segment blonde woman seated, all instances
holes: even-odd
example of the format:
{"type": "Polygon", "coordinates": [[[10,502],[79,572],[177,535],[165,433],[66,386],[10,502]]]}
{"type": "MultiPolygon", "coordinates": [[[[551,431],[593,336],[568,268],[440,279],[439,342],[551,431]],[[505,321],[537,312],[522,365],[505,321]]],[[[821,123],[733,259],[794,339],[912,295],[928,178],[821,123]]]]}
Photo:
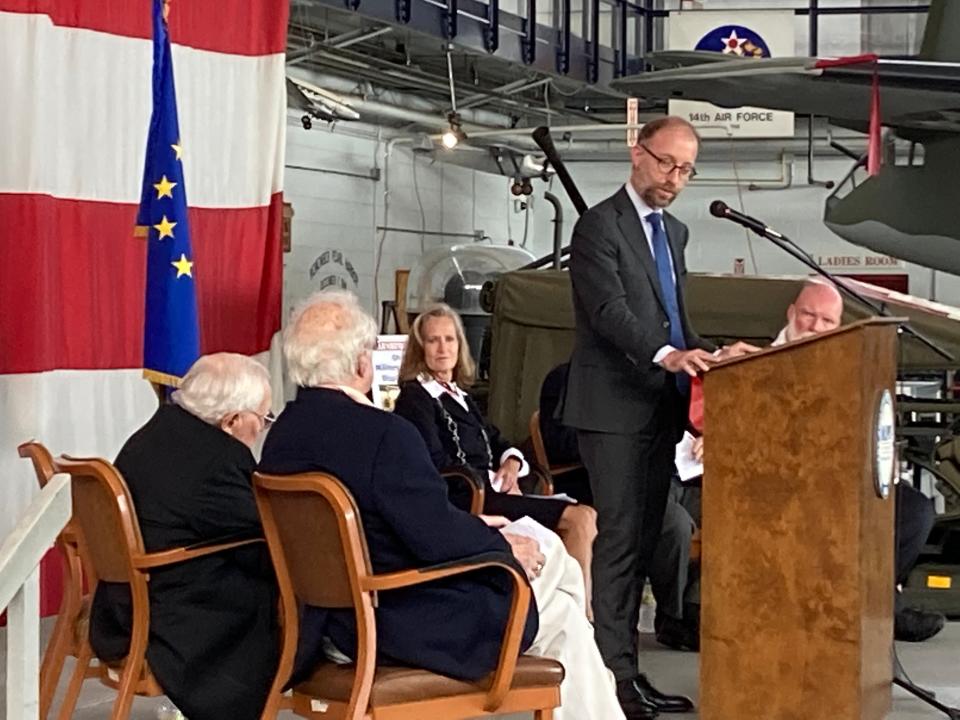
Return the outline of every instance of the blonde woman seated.
{"type": "Polygon", "coordinates": [[[439,470],[465,464],[482,473],[487,483],[483,513],[515,520],[527,516],[560,535],[568,552],[581,567],[587,587],[586,597],[591,598],[589,585],[591,549],[596,532],[596,515],[593,508],[557,500],[522,496],[517,480],[529,474],[529,467],[521,452],[504,440],[497,428],[487,422],[466,390],[475,378],[475,368],[459,315],[446,304],[437,304],[427,309],[413,322],[400,372],[401,387],[394,412],[412,422],[424,438],[434,464],[439,470]]]}

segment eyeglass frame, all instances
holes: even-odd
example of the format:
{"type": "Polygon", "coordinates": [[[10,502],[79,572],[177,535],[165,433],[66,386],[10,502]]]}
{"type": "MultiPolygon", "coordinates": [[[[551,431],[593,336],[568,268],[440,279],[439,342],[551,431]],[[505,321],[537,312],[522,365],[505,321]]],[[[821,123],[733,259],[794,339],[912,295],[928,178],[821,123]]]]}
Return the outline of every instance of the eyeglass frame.
{"type": "Polygon", "coordinates": [[[277,418],[272,411],[268,411],[262,415],[258,413],[254,413],[260,420],[262,425],[262,429],[264,430],[269,427],[275,422],[277,418]]]}
{"type": "Polygon", "coordinates": [[[679,171],[679,176],[687,181],[697,176],[698,172],[694,165],[682,165],[674,163],[673,160],[659,156],[642,143],[637,143],[641,148],[657,161],[660,171],[669,176],[675,171],[679,171]]]}

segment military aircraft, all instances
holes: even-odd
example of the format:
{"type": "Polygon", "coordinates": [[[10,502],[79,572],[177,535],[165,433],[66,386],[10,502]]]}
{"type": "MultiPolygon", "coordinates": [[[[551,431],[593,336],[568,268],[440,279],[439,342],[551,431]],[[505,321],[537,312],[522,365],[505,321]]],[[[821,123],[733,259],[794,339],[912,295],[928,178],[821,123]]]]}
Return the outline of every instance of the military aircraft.
{"type": "Polygon", "coordinates": [[[288,96],[295,105],[306,112],[301,119],[304,128],[308,130],[312,127],[312,120],[317,119],[329,122],[340,120],[348,120],[355,121],[360,119],[360,114],[348,104],[347,100],[337,94],[315,85],[303,79],[287,75],[288,96]]]}
{"type": "Polygon", "coordinates": [[[844,64],[834,64],[833,59],[813,57],[759,58],[704,51],[666,51],[652,53],[645,58],[655,70],[611,82],[615,88],[637,96],[709,101],[723,107],[755,106],[825,117],[834,124],[866,132],[869,124],[872,85],[875,73],[879,84],[881,122],[900,138],[923,146],[923,164],[912,151],[907,165],[889,164],[844,195],[837,191],[826,200],[824,223],[837,235],[857,245],[935,269],[960,274],[960,204],[953,189],[960,162],[960,45],[955,40],[960,31],[960,1],[932,0],[919,55],[906,58],[865,58],[844,64]]]}

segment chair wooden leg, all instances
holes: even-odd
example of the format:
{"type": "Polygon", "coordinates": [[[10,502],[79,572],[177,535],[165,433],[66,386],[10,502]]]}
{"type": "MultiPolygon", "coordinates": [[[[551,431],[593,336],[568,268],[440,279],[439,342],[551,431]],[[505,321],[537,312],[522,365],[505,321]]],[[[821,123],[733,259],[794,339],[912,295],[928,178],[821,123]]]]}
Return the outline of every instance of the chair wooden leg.
{"type": "Polygon", "coordinates": [[[142,647],[140,652],[131,652],[125,662],[118,689],[118,693],[111,716],[111,720],[128,720],[135,695],[136,687],[142,671],[144,662],[144,657],[142,647]]]}
{"type": "Polygon", "coordinates": [[[39,708],[39,716],[41,720],[45,720],[49,712],[71,641],[74,618],[67,608],[62,608],[61,612],[57,619],[53,633],[45,651],[40,669],[39,708]]]}
{"type": "Polygon", "coordinates": [[[68,720],[72,717],[79,694],[84,680],[88,675],[88,671],[93,655],[92,650],[88,643],[84,643],[78,654],[76,665],[74,669],[58,715],[58,720],[68,720]]]}
{"type": "Polygon", "coordinates": [[[271,688],[271,691],[261,715],[261,720],[275,720],[281,707],[282,696],[271,688]]]}
{"type": "Polygon", "coordinates": [[[547,708],[535,711],[534,716],[534,720],[553,720],[553,708],[547,708]]]}

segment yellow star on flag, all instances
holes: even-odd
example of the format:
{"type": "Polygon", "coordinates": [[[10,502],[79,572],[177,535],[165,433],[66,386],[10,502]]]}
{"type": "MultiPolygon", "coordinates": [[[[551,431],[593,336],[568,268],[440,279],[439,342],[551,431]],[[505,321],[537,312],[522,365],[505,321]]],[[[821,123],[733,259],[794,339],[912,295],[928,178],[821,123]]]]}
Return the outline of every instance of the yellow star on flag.
{"type": "Polygon", "coordinates": [[[163,175],[161,181],[158,183],[152,185],[157,190],[158,194],[157,199],[160,199],[164,197],[168,197],[172,199],[172,189],[179,183],[172,182],[167,179],[165,175],[163,175]]]}
{"type": "Polygon", "coordinates": [[[162,240],[166,237],[174,237],[173,232],[173,228],[179,223],[169,221],[164,214],[160,223],[152,226],[159,231],[159,239],[162,240]]]}
{"type": "Polygon", "coordinates": [[[172,144],[171,147],[175,152],[176,158],[177,160],[181,160],[182,151],[182,147],[179,138],[176,143],[172,144]]]}
{"type": "Polygon", "coordinates": [[[192,268],[193,262],[187,260],[185,254],[181,253],[180,259],[171,263],[171,265],[177,269],[177,274],[176,278],[179,278],[184,275],[188,276],[192,278],[192,268]]]}

